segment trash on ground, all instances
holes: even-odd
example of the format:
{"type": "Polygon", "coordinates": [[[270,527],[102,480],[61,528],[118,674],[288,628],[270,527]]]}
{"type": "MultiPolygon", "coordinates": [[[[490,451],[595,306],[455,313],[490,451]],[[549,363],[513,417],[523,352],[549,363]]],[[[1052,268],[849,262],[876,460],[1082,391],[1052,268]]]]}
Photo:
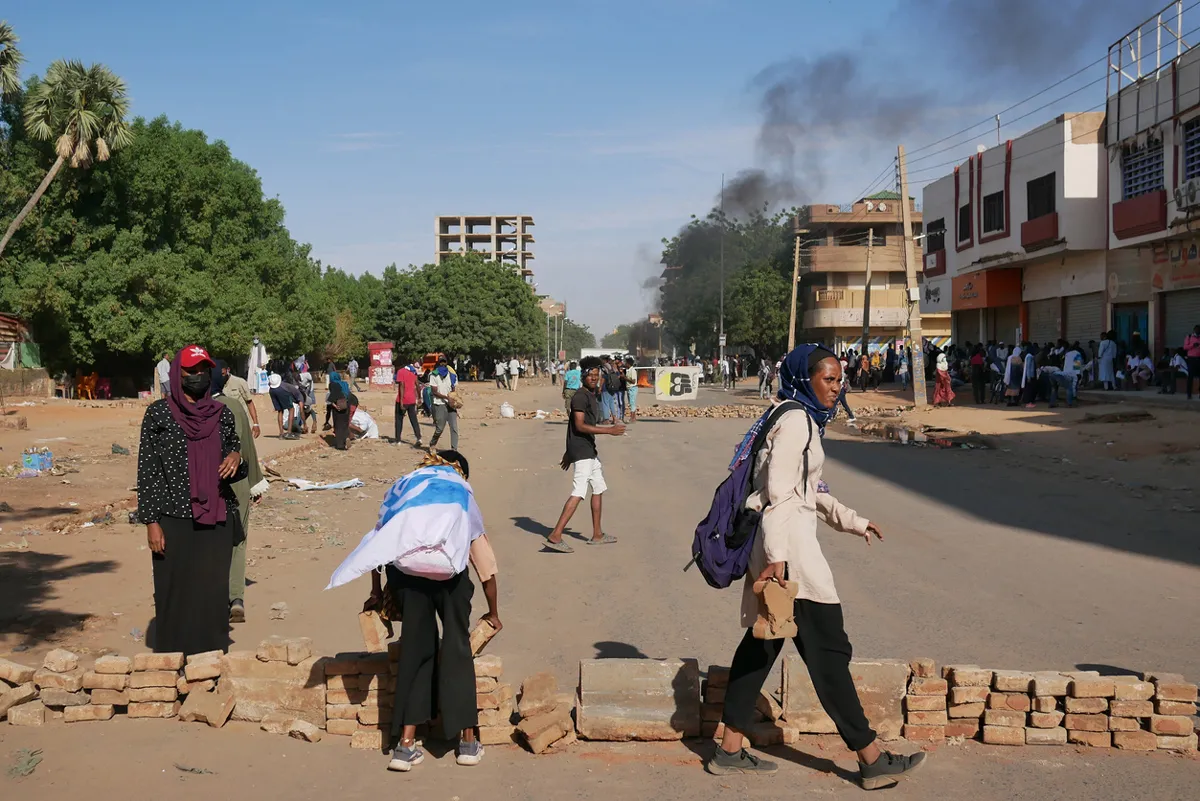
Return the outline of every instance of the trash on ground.
{"type": "Polygon", "coordinates": [[[10,778],[22,778],[31,775],[36,769],[42,760],[42,750],[22,749],[16,752],[13,765],[9,767],[7,773],[10,778]]]}
{"type": "Polygon", "coordinates": [[[357,478],[355,478],[345,481],[328,484],[309,481],[304,479],[290,478],[287,483],[301,491],[326,490],[338,490],[358,488],[365,486],[364,482],[357,478]]]}

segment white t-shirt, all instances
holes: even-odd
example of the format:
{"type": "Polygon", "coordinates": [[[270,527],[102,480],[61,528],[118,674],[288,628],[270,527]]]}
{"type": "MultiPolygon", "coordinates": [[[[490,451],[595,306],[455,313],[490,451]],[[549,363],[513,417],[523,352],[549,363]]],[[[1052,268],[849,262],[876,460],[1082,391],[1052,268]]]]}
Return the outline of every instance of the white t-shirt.
{"type": "Polygon", "coordinates": [[[358,429],[364,431],[362,437],[368,439],[378,439],[380,436],[378,426],[372,417],[360,406],[355,412],[351,419],[351,425],[358,429]]]}
{"type": "MultiPolygon", "coordinates": [[[[449,395],[453,390],[452,374],[448,372],[444,379],[435,371],[430,373],[429,382],[431,389],[444,395],[449,395]]],[[[432,401],[433,405],[440,406],[446,405],[446,401],[435,394],[432,401]]]]}
{"type": "Polygon", "coordinates": [[[1186,359],[1182,356],[1178,354],[1175,354],[1170,363],[1172,368],[1186,375],[1189,371],[1186,359]]]}
{"type": "Polygon", "coordinates": [[[520,362],[514,358],[509,362],[508,367],[508,372],[512,375],[518,375],[520,371],[520,362]]]}
{"type": "Polygon", "coordinates": [[[496,362],[495,371],[497,376],[502,376],[507,374],[506,366],[505,362],[501,360],[496,362]]]}
{"type": "Polygon", "coordinates": [[[1076,350],[1069,350],[1064,357],[1064,363],[1061,372],[1066,375],[1076,377],[1082,368],[1083,361],[1081,353],[1076,350]]]}

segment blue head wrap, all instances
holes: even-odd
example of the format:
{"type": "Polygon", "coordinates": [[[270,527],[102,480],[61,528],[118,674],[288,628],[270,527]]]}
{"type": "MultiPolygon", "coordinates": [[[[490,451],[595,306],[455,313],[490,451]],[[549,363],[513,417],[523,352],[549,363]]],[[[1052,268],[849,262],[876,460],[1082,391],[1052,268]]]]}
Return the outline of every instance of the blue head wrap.
{"type": "Polygon", "coordinates": [[[337,385],[342,392],[342,396],[348,399],[351,394],[349,384],[341,378],[339,373],[336,371],[330,371],[328,375],[332,385],[337,385]]]}

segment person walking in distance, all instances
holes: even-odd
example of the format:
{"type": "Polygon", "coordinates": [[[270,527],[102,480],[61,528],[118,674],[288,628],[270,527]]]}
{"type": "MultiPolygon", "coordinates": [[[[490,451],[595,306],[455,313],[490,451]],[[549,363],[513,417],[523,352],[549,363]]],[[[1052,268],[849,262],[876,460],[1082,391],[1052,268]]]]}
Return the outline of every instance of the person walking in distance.
{"type": "Polygon", "coordinates": [[[502,357],[496,359],[495,366],[495,377],[497,388],[503,390],[507,389],[507,363],[502,357]]]}
{"type": "Polygon", "coordinates": [[[1200,381],[1200,325],[1196,325],[1191,334],[1186,337],[1183,346],[1187,366],[1186,385],[1187,400],[1191,400],[1193,396],[1193,380],[1200,381]]]}
{"type": "Polygon", "coordinates": [[[397,445],[402,442],[402,437],[404,418],[407,414],[415,439],[415,447],[422,448],[421,430],[417,414],[418,392],[418,368],[412,364],[408,364],[396,372],[397,395],[395,406],[395,434],[394,441],[397,445]]]}
{"type": "Polygon", "coordinates": [[[582,379],[580,369],[577,362],[571,362],[563,377],[563,399],[569,416],[572,397],[582,388],[582,379]]]}
{"type": "Polygon", "coordinates": [[[435,429],[430,445],[431,449],[435,449],[445,428],[449,424],[452,450],[457,450],[459,437],[457,406],[451,396],[456,387],[457,377],[450,371],[447,358],[443,356],[438,359],[436,368],[429,375],[429,386],[433,397],[432,407],[435,429]]]}
{"type": "Polygon", "coordinates": [[[159,394],[161,398],[166,398],[170,393],[170,366],[171,354],[165,351],[162,358],[156,365],[156,376],[159,387],[159,394]]]}
{"type": "Polygon", "coordinates": [[[625,381],[626,389],[626,408],[630,421],[636,422],[637,416],[638,372],[632,357],[628,357],[626,361],[625,381]]]}
{"type": "Polygon", "coordinates": [[[518,388],[521,369],[521,364],[517,357],[513,355],[508,364],[508,378],[510,385],[509,389],[515,392],[518,388]]]}
{"type": "Polygon", "coordinates": [[[350,382],[354,391],[362,391],[361,387],[357,384],[357,379],[359,371],[359,364],[356,358],[352,357],[347,366],[350,382]]]}
{"type": "Polygon", "coordinates": [[[596,435],[622,435],[626,431],[624,424],[600,427],[601,409],[595,395],[600,382],[600,361],[594,357],[587,357],[581,360],[582,389],[574,393],[571,399],[565,452],[561,462],[562,470],[573,469],[573,484],[571,494],[564,506],[558,520],[545,545],[547,549],[563,553],[572,553],[573,549],[563,541],[563,533],[581,501],[591,494],[590,502],[593,530],[589,545],[616,543],[616,537],[603,533],[601,524],[602,498],[607,489],[595,440],[596,435]]]}
{"type": "Polygon", "coordinates": [[[1099,364],[1098,373],[1098,380],[1105,390],[1113,390],[1116,386],[1115,365],[1117,357],[1117,349],[1115,340],[1111,332],[1102,332],[1097,355],[1097,360],[1099,364]]]}
{"type": "MultiPolygon", "coordinates": [[[[802,406],[781,412],[758,456],[746,507],[762,511],[761,529],[753,545],[741,606],[741,624],[746,630],[731,663],[723,713],[724,735],[705,767],[712,775],[776,773],[778,766],[745,751],[742,736],[757,721],[756,704],[764,683],[782,649],[785,641],[753,637],[753,626],[758,616],[758,599],[753,590],[754,581],[774,581],[795,590],[794,617],[799,631],[793,641],[806,665],[817,696],[847,747],[858,754],[861,785],[868,790],[894,785],[901,776],[919,767],[925,755],[921,751],[909,757],[882,751],[864,713],[850,670],[852,647],[844,627],[843,612],[831,571],[817,539],[818,522],[865,539],[883,539],[879,527],[832,497],[822,479],[825,457],[821,438],[842,387],[840,364],[832,352],[812,344],[799,346],[784,359],[777,401],[767,414],[787,400],[802,406]]],[[[754,425],[747,437],[756,436],[761,425],[754,425]]],[[[739,459],[752,449],[739,446],[739,459]]]]}
{"type": "MultiPolygon", "coordinates": [[[[261,429],[253,394],[248,383],[238,375],[232,374],[228,365],[221,360],[217,360],[217,366],[222,378],[221,384],[223,396],[240,402],[245,410],[251,423],[252,437],[256,439],[261,435],[261,429]]],[[[214,396],[218,393],[214,392],[214,396]]]]}

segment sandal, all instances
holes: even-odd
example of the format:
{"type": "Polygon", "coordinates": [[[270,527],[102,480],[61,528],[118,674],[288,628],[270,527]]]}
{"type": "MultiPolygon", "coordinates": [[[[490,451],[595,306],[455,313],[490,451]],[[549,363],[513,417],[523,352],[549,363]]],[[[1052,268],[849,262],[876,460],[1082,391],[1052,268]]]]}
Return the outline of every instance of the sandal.
{"type": "Polygon", "coordinates": [[[561,553],[568,554],[574,552],[572,548],[564,542],[560,541],[556,543],[546,540],[544,547],[549,550],[561,553]]]}
{"type": "Polygon", "coordinates": [[[600,540],[592,539],[588,539],[588,545],[611,544],[615,544],[618,539],[608,534],[604,534],[600,540]]]}

